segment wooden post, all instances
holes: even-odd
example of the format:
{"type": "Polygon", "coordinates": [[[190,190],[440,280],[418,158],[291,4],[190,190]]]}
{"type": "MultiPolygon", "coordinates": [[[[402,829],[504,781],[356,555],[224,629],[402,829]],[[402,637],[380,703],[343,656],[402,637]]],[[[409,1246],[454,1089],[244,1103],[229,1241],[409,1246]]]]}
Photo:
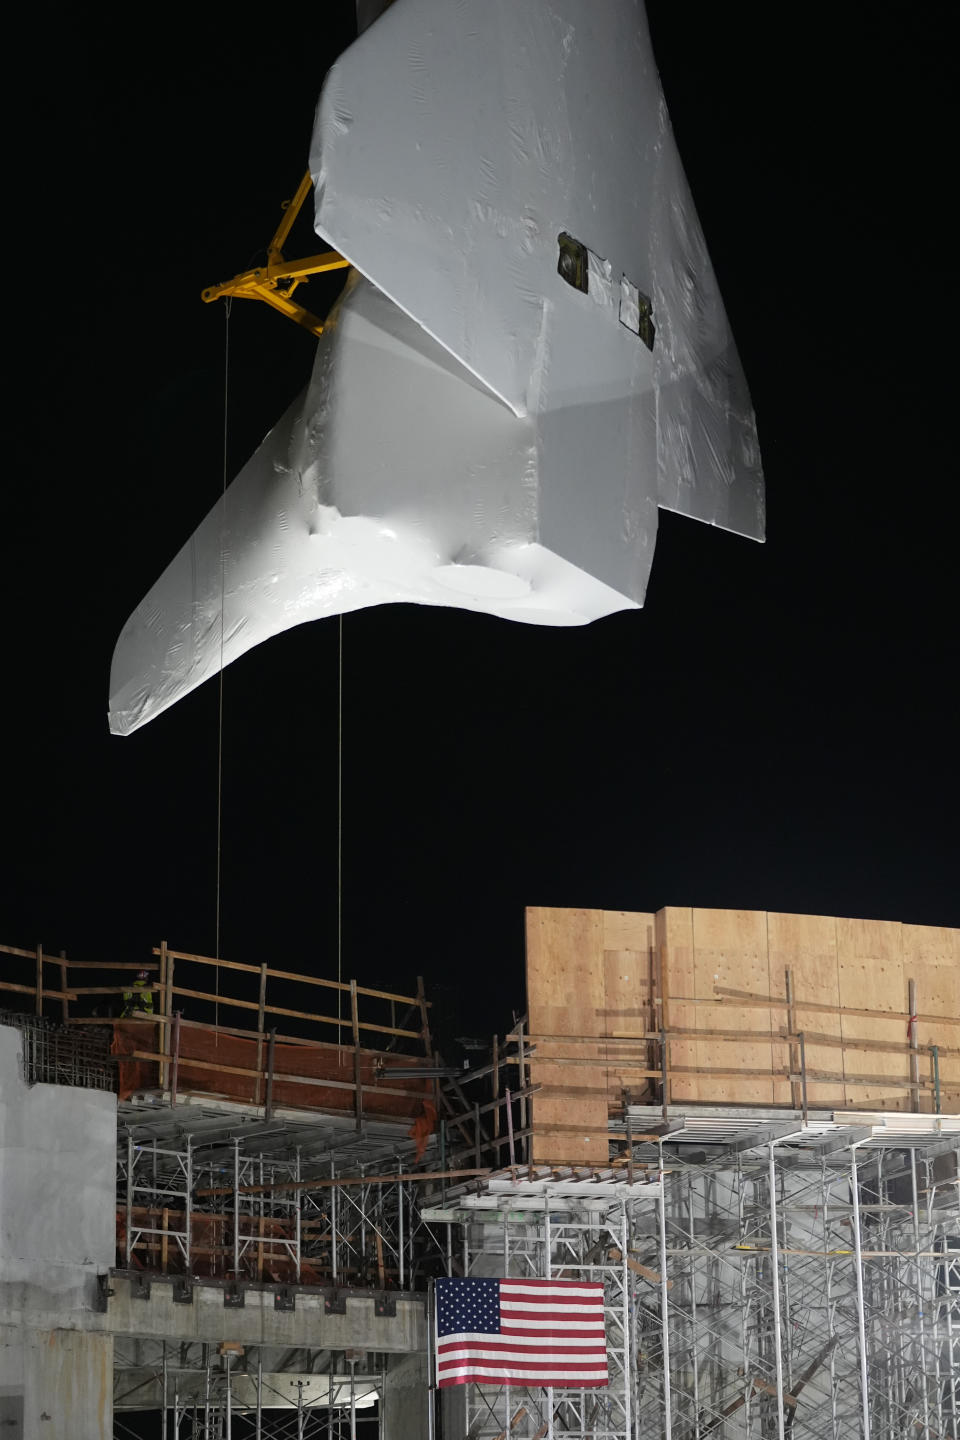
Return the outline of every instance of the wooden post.
{"type": "Polygon", "coordinates": [[[43,996],[43,950],[42,945],[38,943],[36,949],[36,977],[35,1000],[35,1012],[37,1016],[42,1016],[43,996]]]}
{"type": "MultiPolygon", "coordinates": [[[[494,1034],[492,1048],[492,1070],[491,1079],[492,1099],[494,1103],[493,1114],[493,1133],[494,1139],[498,1139],[500,1135],[500,1125],[499,1044],[498,1037],[494,1034]]],[[[495,1164],[499,1164],[499,1146],[495,1146],[495,1164]]]]}
{"type": "Polygon", "coordinates": [[[508,1136],[508,1144],[509,1162],[512,1169],[516,1166],[514,1134],[513,1127],[510,1089],[506,1087],[505,1092],[506,1115],[508,1136]]]}
{"type": "Polygon", "coordinates": [[[60,956],[60,967],[62,999],[62,1019],[65,1024],[69,1022],[69,1001],[67,995],[67,973],[66,952],[61,949],[60,956]]]}
{"type": "Polygon", "coordinates": [[[661,1027],[661,1063],[663,1094],[663,1114],[665,1119],[671,1098],[671,1090],[669,1070],[669,1029],[670,1025],[668,963],[666,945],[661,945],[660,950],[661,1027]]]}
{"type": "Polygon", "coordinates": [[[431,1040],[424,985],[422,976],[417,976],[417,1001],[421,1018],[421,1034],[424,1046],[425,1054],[429,1059],[432,1052],[431,1040]]]}
{"type": "MultiPolygon", "coordinates": [[[[172,1013],[173,958],[168,955],[167,942],[163,940],[160,947],[160,977],[161,991],[154,997],[161,1013],[169,1018],[172,1013]]],[[[168,1089],[170,1084],[170,1061],[163,1061],[160,1067],[160,1081],[162,1090],[168,1089]]],[[[159,1047],[169,1053],[169,1043],[159,1047]]],[[[168,1032],[170,1027],[161,1027],[168,1032]]]]}
{"type": "Polygon", "coordinates": [[[171,1110],[175,1109],[177,1096],[180,1041],[180,1028],[181,1012],[177,1011],[174,1016],[170,1046],[172,1057],[170,1069],[170,1100],[171,1110]]]}
{"type": "MultiPolygon", "coordinates": [[[[785,970],[785,995],[788,1007],[788,1030],[791,1036],[796,1034],[796,1013],[794,1007],[794,996],[791,970],[788,966],[785,970]]],[[[798,1055],[796,1045],[791,1041],[789,1047],[789,1067],[792,1074],[796,1074],[798,1066],[798,1055]]],[[[791,1079],[791,1105],[795,1110],[800,1108],[800,1099],[799,1082],[791,1079]]]]}
{"type": "Polygon", "coordinates": [[[166,1274],[168,1270],[168,1243],[169,1211],[169,1207],[163,1207],[162,1212],[162,1230],[163,1232],[161,1240],[161,1273],[166,1274]]]}
{"type": "Polygon", "coordinates": [[[262,1058],[262,1039],[264,1026],[267,973],[267,962],[262,962],[260,967],[259,996],[257,1027],[258,1032],[256,1068],[257,1072],[254,1095],[254,1105],[259,1107],[260,1101],[262,1058]]]}
{"type": "Polygon", "coordinates": [[[173,1007],[174,957],[169,954],[166,941],[161,941],[161,963],[164,969],[165,985],[165,997],[163,1003],[164,1008],[163,1013],[168,1017],[172,1017],[173,1007]]]}
{"type": "Polygon", "coordinates": [[[910,1018],[908,1024],[908,1035],[910,1047],[911,1110],[915,1113],[919,1113],[920,1107],[919,1076],[919,1063],[917,1029],[917,989],[915,980],[908,979],[908,1006],[910,1018]]]}
{"type": "MultiPolygon", "coordinates": [[[[519,1112],[520,1130],[525,1132],[528,1128],[527,1117],[527,1100],[523,1093],[526,1088],[526,1072],[524,1050],[524,1017],[516,1027],[518,1050],[518,1070],[519,1080],[518,1087],[521,1097],[519,1103],[519,1112]]],[[[532,1137],[528,1137],[523,1141],[529,1158],[532,1154],[532,1137]]]]}
{"type": "Polygon", "coordinates": [[[272,1028],[269,1033],[268,1045],[265,1102],[265,1119],[269,1121],[272,1117],[273,1101],[273,1075],[276,1029],[272,1028]]]}
{"type": "Polygon", "coordinates": [[[480,1109],[479,1104],[475,1103],[473,1108],[474,1112],[474,1145],[475,1165],[477,1169],[481,1169],[481,1140],[480,1109]]]}
{"type": "Polygon", "coordinates": [[[363,1121],[362,1076],[359,1031],[357,986],[355,978],[350,980],[351,1017],[354,1052],[354,1072],[356,1129],[361,1130],[363,1121]]]}

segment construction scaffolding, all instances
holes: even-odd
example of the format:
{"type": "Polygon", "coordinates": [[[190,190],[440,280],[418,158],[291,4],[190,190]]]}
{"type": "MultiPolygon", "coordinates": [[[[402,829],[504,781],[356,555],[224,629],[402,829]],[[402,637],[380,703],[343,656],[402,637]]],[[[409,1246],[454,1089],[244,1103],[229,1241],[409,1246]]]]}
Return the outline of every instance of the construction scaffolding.
{"type": "Polygon", "coordinates": [[[385,1386],[388,1357],[365,1353],[336,1354],[310,1349],[291,1351],[262,1346],[248,1347],[121,1338],[115,1344],[114,1440],[139,1439],[140,1432],[130,1427],[131,1413],[146,1410],[159,1411],[162,1440],[320,1440],[350,1440],[378,1434],[380,1402],[385,1386]]]}
{"type": "Polygon", "coordinates": [[[462,1231],[462,1273],[602,1280],[606,1297],[609,1386],[599,1390],[537,1390],[526,1387],[466,1386],[464,1432],[474,1440],[562,1435],[614,1440],[658,1434],[669,1440],[764,1440],[898,1440],[960,1436],[960,1120],[926,1116],[826,1114],[804,1118],[771,1114],[675,1116],[662,1125],[659,1108],[633,1107],[628,1117],[637,1138],[623,1164],[603,1170],[531,1167],[490,1178],[481,1194],[463,1194],[452,1208],[427,1213],[462,1231]]]}
{"type": "MultiPolygon", "coordinates": [[[[466,1068],[447,1065],[433,1045],[422,983],[408,996],[156,947],[156,1010],[118,1017],[75,1013],[123,986],[74,984],[74,970],[96,965],[9,947],[4,988],[32,1013],[8,1017],[21,1030],[24,1079],[117,1090],[115,1270],[98,1278],[104,1313],[114,1311],[116,1435],[128,1433],[125,1411],[160,1411],[166,1440],[380,1434],[387,1399],[433,1416],[432,1440],[647,1440],[960,1440],[960,1118],[955,1111],[956,1021],[946,961],[900,972],[907,1008],[884,1011],[809,999],[795,983],[807,960],[785,968],[782,988],[768,961],[746,988],[717,985],[718,951],[697,947],[691,993],[670,991],[688,952],[673,942],[637,961],[636,916],[540,914],[539,995],[576,994],[579,1002],[521,1016],[466,1068]],[[608,1384],[580,1389],[468,1384],[439,1390],[425,1379],[424,1333],[432,1282],[441,1275],[585,1280],[603,1283],[608,1384]],[[291,1002],[327,985],[338,1013],[319,1016],[291,1002]],[[189,1306],[201,1317],[234,1310],[234,1320],[196,1334],[189,1306]],[[590,967],[572,974],[576,947],[593,954],[590,967]],[[804,1006],[817,1016],[817,1033],[798,1027],[804,1006]],[[230,1005],[251,1028],[219,1023],[230,1005]],[[60,972],[58,990],[44,984],[50,963],[60,972]],[[731,1098],[761,1089],[770,1102],[731,1098]],[[383,1049],[361,1046],[363,1030],[383,1049]]],[[[861,960],[835,959],[848,999],[861,960]]]]}
{"type": "MultiPolygon", "coordinates": [[[[118,1266],[121,1270],[258,1283],[378,1290],[422,1290],[431,1276],[445,1272],[444,1235],[422,1219],[418,1195],[424,1174],[413,1169],[414,1144],[404,1131],[383,1125],[358,1134],[351,1129],[278,1117],[270,1126],[241,1124],[241,1116],[185,1110],[171,1118],[170,1111],[129,1104],[122,1107],[117,1176],[118,1266]]],[[[454,1181],[474,1172],[432,1170],[426,1175],[449,1174],[454,1181]]]]}

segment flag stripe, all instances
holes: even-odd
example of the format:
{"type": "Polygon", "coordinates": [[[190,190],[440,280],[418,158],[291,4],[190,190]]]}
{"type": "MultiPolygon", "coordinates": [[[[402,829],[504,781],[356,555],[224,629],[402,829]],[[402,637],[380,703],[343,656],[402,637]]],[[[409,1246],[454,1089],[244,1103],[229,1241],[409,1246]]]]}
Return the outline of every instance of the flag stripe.
{"type": "Polygon", "coordinates": [[[519,1322],[511,1317],[509,1321],[501,1324],[501,1333],[530,1333],[551,1328],[562,1332],[601,1336],[605,1333],[603,1321],[594,1322],[582,1320],[572,1322],[551,1316],[541,1319],[524,1319],[519,1322]]]}
{"type": "Polygon", "coordinates": [[[552,1294],[578,1294],[594,1297],[602,1290],[602,1282],[596,1281],[585,1282],[562,1280],[552,1280],[529,1278],[505,1278],[500,1281],[501,1294],[522,1292],[536,1294],[548,1291],[552,1294]]]}
{"type": "Polygon", "coordinates": [[[560,1375],[553,1381],[542,1375],[532,1375],[523,1369],[507,1369],[498,1366],[493,1368],[473,1366],[439,1378],[438,1384],[441,1389],[447,1385],[465,1385],[472,1381],[482,1385],[487,1381],[497,1381],[502,1385],[574,1385],[585,1389],[608,1384],[606,1371],[601,1375],[585,1371],[567,1375],[560,1375]]]}
{"type": "Polygon", "coordinates": [[[526,1292],[509,1293],[501,1292],[501,1307],[512,1309],[540,1308],[546,1298],[553,1308],[580,1310],[587,1312],[594,1310],[597,1297],[573,1296],[561,1295],[557,1296],[544,1292],[533,1294],[526,1292]]]}
{"type": "MultiPolygon", "coordinates": [[[[528,1345],[542,1349],[546,1341],[550,1342],[550,1349],[582,1349],[596,1354],[598,1348],[595,1335],[570,1335],[570,1331],[541,1331],[534,1335],[509,1335],[501,1330],[505,1345],[517,1346],[528,1345]]],[[[443,1335],[438,1348],[441,1353],[447,1349],[456,1349],[460,1345],[474,1345],[497,1344],[498,1336],[485,1331],[462,1331],[455,1335],[443,1335]]]]}
{"type": "Polygon", "coordinates": [[[605,1362],[593,1355],[582,1355],[575,1351],[573,1355],[542,1351],[534,1360],[523,1351],[513,1351],[485,1345],[468,1345],[448,1355],[440,1355],[440,1370],[458,1367],[470,1359],[486,1359],[489,1363],[501,1358],[506,1364],[525,1365],[531,1369],[540,1368],[546,1365],[559,1365],[567,1369],[603,1369],[605,1362]]]}

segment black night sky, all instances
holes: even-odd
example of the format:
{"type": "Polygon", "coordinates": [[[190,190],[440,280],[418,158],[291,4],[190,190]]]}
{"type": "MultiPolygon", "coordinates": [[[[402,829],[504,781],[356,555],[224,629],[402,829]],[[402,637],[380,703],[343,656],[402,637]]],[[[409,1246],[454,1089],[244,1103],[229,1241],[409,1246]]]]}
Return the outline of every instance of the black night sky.
{"type": "MultiPolygon", "coordinates": [[[[650,20],[672,119],[757,409],[768,487],[769,542],[764,547],[664,513],[646,608],[576,630],[539,629],[449,610],[392,606],[344,620],[343,971],[365,983],[406,989],[421,972],[450,1035],[500,1029],[523,1002],[523,906],[532,903],[650,910],[668,904],[779,909],[958,925],[955,450],[955,244],[947,106],[949,49],[935,5],[714,6],[654,0],[650,20]]],[[[218,687],[209,684],[128,740],[107,734],[107,682],[112,646],[128,614],[220,494],[225,313],[200,303],[200,289],[252,262],[305,168],[312,114],[325,70],[352,37],[353,0],[334,0],[276,24],[195,15],[193,31],[151,23],[132,31],[88,10],[55,33],[29,33],[39,89],[6,136],[14,215],[5,247],[16,320],[7,355],[18,381],[4,491],[3,840],[0,941],[87,957],[140,958],[158,941],[211,954],[215,937],[218,687]]],[[[337,621],[306,625],[257,649],[226,671],[224,694],[222,951],[228,958],[337,973],[337,621]]],[[[265,307],[234,305],[228,442],[231,477],[308,377],[314,342],[265,307]]],[[[337,282],[310,299],[322,311],[337,282]]]]}

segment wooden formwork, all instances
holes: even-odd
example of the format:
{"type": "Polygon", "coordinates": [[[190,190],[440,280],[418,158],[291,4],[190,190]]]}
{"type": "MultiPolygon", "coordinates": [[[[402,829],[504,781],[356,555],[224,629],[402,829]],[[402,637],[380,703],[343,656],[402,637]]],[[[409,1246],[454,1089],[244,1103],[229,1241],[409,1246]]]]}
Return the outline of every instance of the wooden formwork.
{"type": "Polygon", "coordinates": [[[531,1080],[540,1086],[534,1102],[532,1148],[533,1162],[606,1163],[609,1114],[621,1111],[625,1099],[671,1103],[956,1112],[960,1105],[960,930],[895,922],[757,912],[668,907],[654,914],[536,908],[527,911],[527,986],[531,1080]]]}
{"type": "Polygon", "coordinates": [[[530,1041],[537,1048],[530,1075],[540,1087],[533,1100],[532,1162],[608,1163],[608,1102],[621,1102],[624,1087],[643,1094],[650,1078],[652,1058],[646,1037],[654,1021],[655,915],[597,910],[527,909],[527,986],[530,1041]]]}

